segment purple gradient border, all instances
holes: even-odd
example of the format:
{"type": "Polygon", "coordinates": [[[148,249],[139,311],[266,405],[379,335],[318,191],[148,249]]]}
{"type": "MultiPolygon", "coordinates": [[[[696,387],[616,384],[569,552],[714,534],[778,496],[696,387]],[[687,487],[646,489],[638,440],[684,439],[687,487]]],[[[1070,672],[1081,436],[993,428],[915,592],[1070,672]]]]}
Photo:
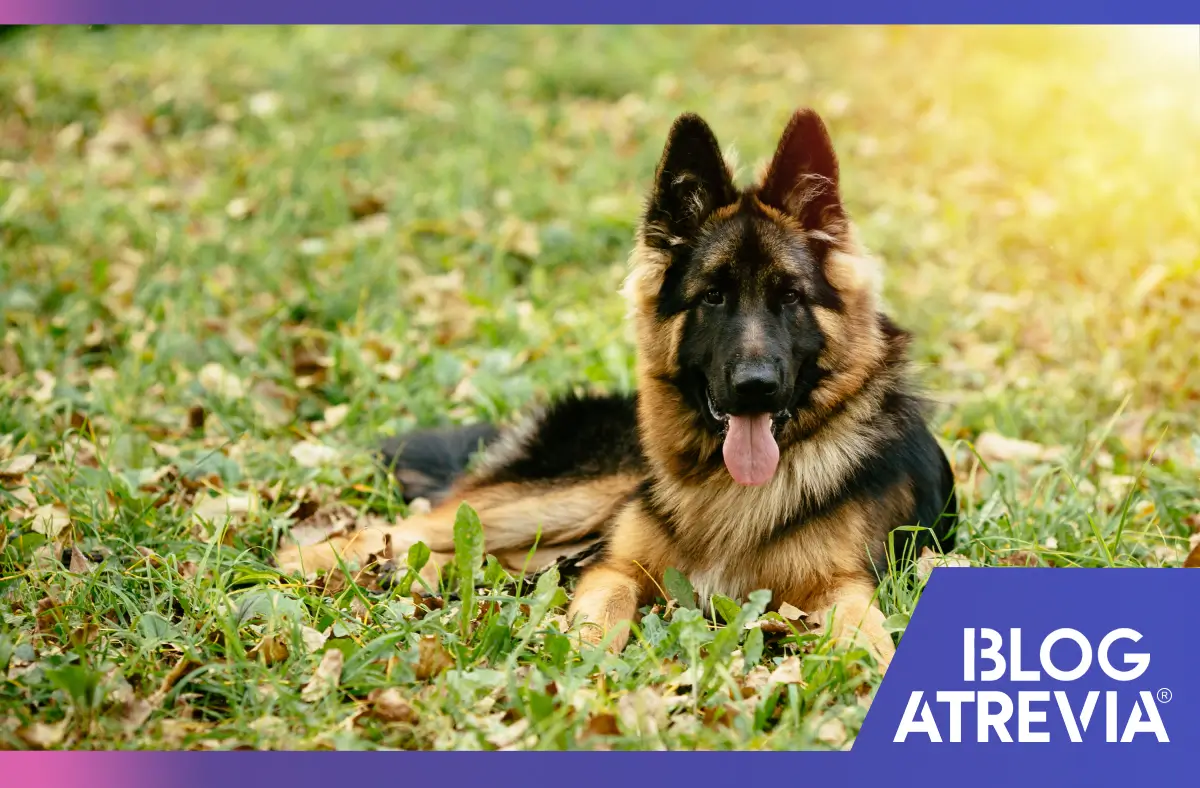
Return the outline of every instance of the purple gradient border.
{"type": "Polygon", "coordinates": [[[429,0],[420,3],[391,0],[206,0],[187,4],[158,0],[0,0],[0,24],[332,24],[381,23],[428,24],[819,24],[1200,24],[1200,2],[1189,0],[1013,0],[999,4],[965,0],[843,0],[839,2],[808,3],[773,0],[698,0],[671,2],[640,0],[495,2],[491,0],[429,0]]]}

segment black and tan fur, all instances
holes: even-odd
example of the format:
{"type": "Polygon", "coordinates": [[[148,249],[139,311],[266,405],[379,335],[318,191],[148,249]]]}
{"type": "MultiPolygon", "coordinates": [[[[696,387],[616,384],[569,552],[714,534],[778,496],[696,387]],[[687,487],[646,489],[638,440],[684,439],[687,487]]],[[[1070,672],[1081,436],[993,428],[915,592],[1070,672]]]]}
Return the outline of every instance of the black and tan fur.
{"type": "Polygon", "coordinates": [[[682,115],[671,129],[637,238],[625,291],[636,332],[639,385],[636,395],[568,397],[506,432],[478,426],[459,433],[416,432],[389,448],[400,480],[437,499],[433,510],[389,528],[356,533],[302,549],[286,548],[278,556],[280,567],[311,572],[335,567],[338,554],[351,563],[423,540],[441,563],[451,557],[454,513],[463,500],[474,506],[484,524],[486,548],[512,569],[520,569],[537,539],[534,568],[595,542],[600,556],[583,571],[570,610],[593,643],[612,630],[611,648],[623,649],[636,610],[656,595],[668,566],[682,570],[701,594],[721,593],[737,599],[759,588],[771,589],[775,606],[787,601],[838,637],[867,645],[885,665],[894,649],[873,594],[889,561],[953,541],[957,507],[952,472],[924,420],[924,408],[909,379],[908,336],[880,311],[877,269],[862,248],[840,200],[837,159],[819,116],[804,109],[793,116],[763,177],[750,189],[738,190],[709,127],[695,115],[682,115]],[[724,430],[737,409],[770,412],[780,459],[772,477],[756,487],[737,483],[721,461],[724,430]],[[731,382],[749,366],[765,375],[761,390],[731,382]],[[461,478],[473,445],[488,444],[479,466],[461,478]],[[742,393],[762,400],[752,408],[742,393]]]}

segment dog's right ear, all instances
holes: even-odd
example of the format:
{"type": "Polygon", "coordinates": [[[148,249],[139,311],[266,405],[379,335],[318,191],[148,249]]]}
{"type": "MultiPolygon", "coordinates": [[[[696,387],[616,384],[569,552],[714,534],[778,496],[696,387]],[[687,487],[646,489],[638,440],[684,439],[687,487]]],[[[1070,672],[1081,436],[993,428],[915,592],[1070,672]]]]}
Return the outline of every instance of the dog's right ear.
{"type": "Polygon", "coordinates": [[[642,237],[649,246],[663,249],[684,245],[692,241],[706,218],[714,211],[737,200],[737,192],[715,136],[706,122],[697,115],[689,113],[679,116],[672,126],[656,172],[655,184],[646,208],[642,237]]]}

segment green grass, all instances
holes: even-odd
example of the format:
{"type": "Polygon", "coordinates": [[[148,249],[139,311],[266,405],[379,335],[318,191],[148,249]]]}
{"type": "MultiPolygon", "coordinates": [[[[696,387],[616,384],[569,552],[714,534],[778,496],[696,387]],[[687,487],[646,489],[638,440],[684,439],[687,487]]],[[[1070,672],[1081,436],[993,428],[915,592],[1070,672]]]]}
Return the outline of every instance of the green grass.
{"type": "MultiPolygon", "coordinates": [[[[807,103],[825,114],[843,161],[844,193],[866,241],[887,264],[887,296],[897,317],[916,332],[922,381],[939,403],[936,427],[956,463],[966,512],[958,552],[975,564],[1178,566],[1200,521],[1200,342],[1200,113],[1196,61],[1124,30],[802,29],[201,29],[28,30],[0,39],[0,470],[0,745],[99,748],[841,748],[854,739],[879,675],[862,653],[836,651],[813,635],[716,626],[714,610],[658,606],[621,657],[578,650],[561,617],[570,582],[514,586],[495,565],[450,573],[447,590],[480,587],[466,613],[449,592],[434,610],[372,576],[312,588],[270,569],[269,553],[297,518],[341,504],[353,519],[405,515],[398,490],[369,457],[378,439],[421,424],[509,418],[531,403],[576,386],[632,387],[633,355],[618,291],[641,200],[672,116],[699,110],[750,171],[767,156],[794,106],[807,103]],[[1061,454],[1006,459],[991,437],[971,448],[986,433],[1062,448],[1061,454]],[[338,686],[309,681],[322,661],[338,686]],[[23,473],[6,463],[31,454],[37,463],[23,473]]],[[[899,630],[914,608],[921,583],[910,575],[883,584],[883,606],[899,630]]],[[[724,616],[753,620],[757,610],[719,601],[724,616]]]]}

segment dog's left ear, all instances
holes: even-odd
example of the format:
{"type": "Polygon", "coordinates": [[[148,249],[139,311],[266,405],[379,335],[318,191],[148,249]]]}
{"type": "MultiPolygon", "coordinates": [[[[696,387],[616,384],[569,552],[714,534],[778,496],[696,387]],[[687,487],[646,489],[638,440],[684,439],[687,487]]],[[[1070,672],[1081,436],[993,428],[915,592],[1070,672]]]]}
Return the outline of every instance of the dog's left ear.
{"type": "Polygon", "coordinates": [[[829,134],[819,115],[811,109],[800,109],[794,113],[783,134],[757,194],[761,202],[796,218],[806,230],[839,231],[843,225],[844,215],[839,192],[839,171],[837,159],[829,134]]]}

